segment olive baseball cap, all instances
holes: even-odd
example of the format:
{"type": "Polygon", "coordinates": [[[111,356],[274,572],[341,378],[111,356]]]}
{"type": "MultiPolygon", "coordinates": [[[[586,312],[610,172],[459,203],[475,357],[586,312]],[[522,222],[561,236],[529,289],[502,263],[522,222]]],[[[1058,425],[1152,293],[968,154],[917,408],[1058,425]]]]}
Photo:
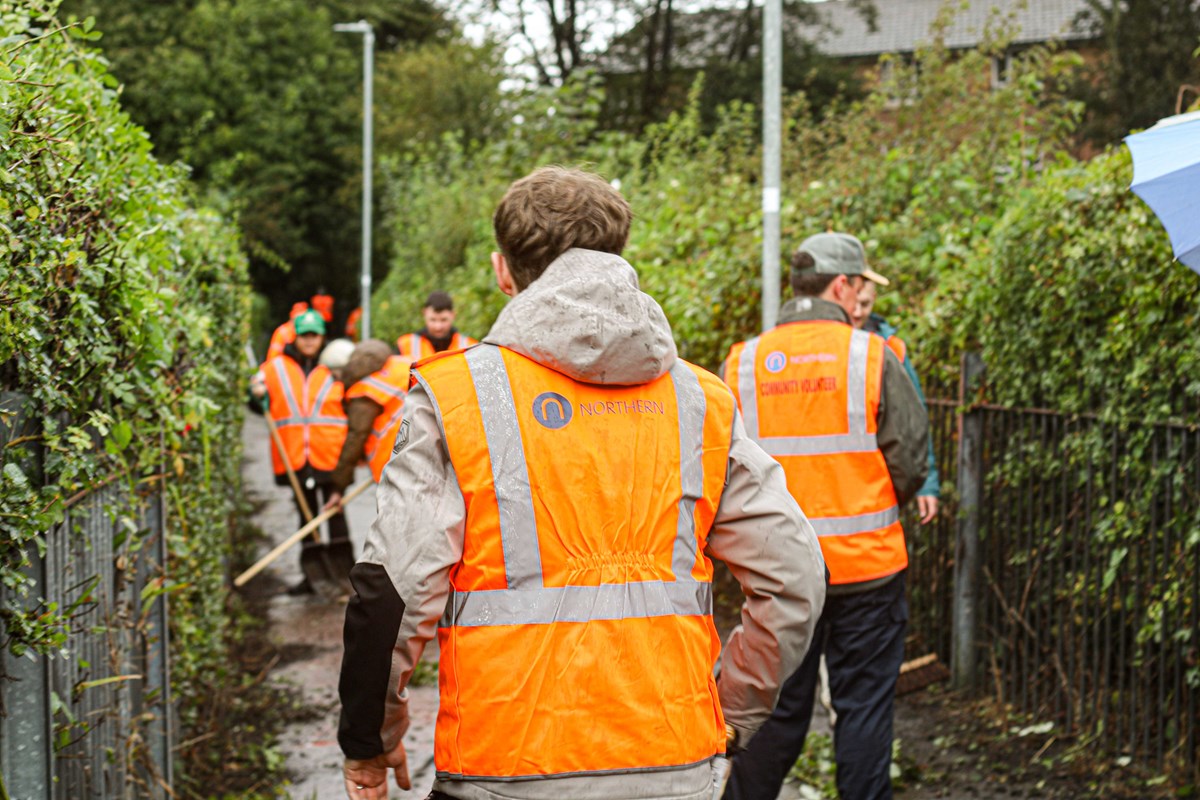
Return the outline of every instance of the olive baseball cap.
{"type": "Polygon", "coordinates": [[[324,335],[326,331],[326,326],[324,320],[319,312],[311,309],[309,309],[297,316],[293,321],[294,328],[297,335],[313,333],[324,335]]]}
{"type": "Polygon", "coordinates": [[[889,280],[866,266],[864,246],[856,237],[845,233],[830,232],[816,234],[805,239],[796,250],[806,253],[813,259],[814,266],[801,271],[821,274],[860,276],[878,285],[889,286],[889,280]]]}

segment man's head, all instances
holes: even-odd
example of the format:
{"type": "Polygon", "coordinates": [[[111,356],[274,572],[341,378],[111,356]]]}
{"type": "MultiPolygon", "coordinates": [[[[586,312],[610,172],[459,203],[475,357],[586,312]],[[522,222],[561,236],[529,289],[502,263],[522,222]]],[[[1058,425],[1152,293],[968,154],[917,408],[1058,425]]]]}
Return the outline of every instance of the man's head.
{"type": "Polygon", "coordinates": [[[869,281],[887,286],[887,279],[866,267],[864,248],[858,239],[846,233],[820,233],[805,239],[791,258],[791,285],[796,296],[816,297],[835,303],[844,309],[849,317],[854,314],[859,290],[869,281]]]}
{"type": "Polygon", "coordinates": [[[440,339],[449,336],[454,324],[455,314],[452,297],[444,291],[434,291],[428,296],[422,309],[423,317],[426,330],[432,338],[440,339]]]}
{"type": "Polygon", "coordinates": [[[855,328],[862,329],[868,321],[874,306],[876,298],[875,284],[867,280],[858,293],[855,309],[850,315],[851,321],[855,328]]]}
{"type": "Polygon", "coordinates": [[[511,295],[524,289],[538,278],[555,259],[571,248],[582,248],[620,255],[627,243],[632,214],[627,202],[616,189],[597,175],[579,170],[551,166],[541,168],[511,185],[495,212],[493,226],[499,252],[493,254],[493,263],[501,289],[511,295]]]}
{"type": "Polygon", "coordinates": [[[297,316],[292,322],[297,335],[294,345],[302,357],[309,358],[316,356],[322,346],[326,329],[324,320],[319,312],[309,309],[297,316]]]}

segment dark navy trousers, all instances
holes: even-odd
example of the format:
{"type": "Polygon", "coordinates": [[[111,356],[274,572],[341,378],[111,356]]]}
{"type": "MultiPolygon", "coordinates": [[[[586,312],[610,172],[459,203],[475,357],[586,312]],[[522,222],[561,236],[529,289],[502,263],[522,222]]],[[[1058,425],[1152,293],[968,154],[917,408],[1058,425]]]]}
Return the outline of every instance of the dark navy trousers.
{"type": "Polygon", "coordinates": [[[841,800],[891,800],[890,771],[895,687],[904,652],[904,635],[908,614],[903,571],[887,584],[861,593],[829,596],[815,630],[813,642],[801,666],[785,681],[775,710],[745,749],[733,757],[730,778],[722,800],[776,800],[785,777],[801,753],[812,715],[821,653],[826,655],[832,704],[837,714],[834,737],[838,789],[841,800]]]}

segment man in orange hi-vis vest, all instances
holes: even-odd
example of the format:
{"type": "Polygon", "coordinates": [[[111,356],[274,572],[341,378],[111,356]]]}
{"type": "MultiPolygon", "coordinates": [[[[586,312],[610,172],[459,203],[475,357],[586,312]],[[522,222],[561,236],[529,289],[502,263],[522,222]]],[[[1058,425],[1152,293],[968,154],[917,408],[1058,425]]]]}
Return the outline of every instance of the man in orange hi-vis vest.
{"type": "Polygon", "coordinates": [[[808,656],[784,686],[773,714],[734,762],[724,797],[728,800],[774,800],[802,749],[812,714],[820,657],[825,654],[836,723],[834,730],[837,785],[842,800],[875,800],[892,797],[890,774],[894,689],[903,657],[907,607],[903,588],[907,556],[899,508],[920,489],[926,473],[927,424],[925,411],[901,363],[880,336],[856,329],[849,322],[863,281],[887,282],[866,266],[863,245],[845,233],[821,233],[805,240],[792,258],[791,282],[795,297],[782,307],[777,327],[732,348],[723,373],[737,397],[748,434],[783,466],[789,488],[817,532],[830,576],[827,603],[808,656]]]}
{"type": "Polygon", "coordinates": [[[294,326],[294,320],[309,309],[306,302],[295,302],[289,312],[289,317],[287,321],[276,327],[272,334],[264,363],[282,354],[286,346],[296,341],[296,332],[294,326]]]}
{"type": "MultiPolygon", "coordinates": [[[[329,367],[321,363],[324,345],[325,322],[317,311],[308,309],[293,319],[296,339],[286,345],[282,353],[265,361],[251,381],[251,409],[257,413],[267,413],[273,418],[284,453],[272,445],[272,462],[277,485],[288,486],[287,465],[295,473],[309,511],[318,508],[322,499],[328,497],[330,477],[346,436],[346,418],[342,403],[343,385],[335,379],[329,367]]],[[[349,542],[349,530],[344,514],[336,514],[327,523],[330,543],[349,542]]],[[[288,590],[294,594],[306,594],[315,590],[306,579],[288,590]]],[[[302,525],[306,520],[297,498],[297,508],[302,525]]]]}
{"type": "Polygon", "coordinates": [[[732,394],[715,376],[678,358],[670,327],[658,303],[639,290],[635,270],[622,257],[632,212],[617,190],[594,174],[548,166],[512,184],[495,213],[493,267],[499,288],[512,298],[480,345],[416,363],[402,423],[377,490],[378,515],[351,578],[356,589],[346,613],[340,733],[347,793],[354,800],[386,797],[389,769],[402,789],[411,787],[401,738],[407,726],[406,684],[427,640],[438,636],[440,705],[436,725],[434,798],[636,798],[707,799],[728,748],[749,738],[770,713],[781,681],[799,665],[823,603],[826,577],[816,537],[789,493],[781,467],[749,440],[732,394]],[[712,619],[712,558],[723,559],[746,593],[741,621],[722,651],[712,619]]]}
{"type": "Polygon", "coordinates": [[[396,342],[398,353],[414,361],[432,356],[440,352],[461,350],[477,343],[476,340],[458,331],[454,325],[456,316],[451,296],[443,291],[433,291],[427,298],[422,308],[424,326],[421,330],[400,336],[396,342]]]}

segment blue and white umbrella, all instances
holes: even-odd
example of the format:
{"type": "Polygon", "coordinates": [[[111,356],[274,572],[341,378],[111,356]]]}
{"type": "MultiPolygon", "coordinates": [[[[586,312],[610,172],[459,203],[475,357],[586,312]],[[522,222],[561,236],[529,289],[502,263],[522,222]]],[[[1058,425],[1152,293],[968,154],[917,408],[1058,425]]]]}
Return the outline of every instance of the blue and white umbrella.
{"type": "Polygon", "coordinates": [[[1130,188],[1150,206],[1165,227],[1177,259],[1200,274],[1200,110],[1163,119],[1150,129],[1126,137],[1125,141],[1132,153],[1134,165],[1134,177],[1130,188]]]}

